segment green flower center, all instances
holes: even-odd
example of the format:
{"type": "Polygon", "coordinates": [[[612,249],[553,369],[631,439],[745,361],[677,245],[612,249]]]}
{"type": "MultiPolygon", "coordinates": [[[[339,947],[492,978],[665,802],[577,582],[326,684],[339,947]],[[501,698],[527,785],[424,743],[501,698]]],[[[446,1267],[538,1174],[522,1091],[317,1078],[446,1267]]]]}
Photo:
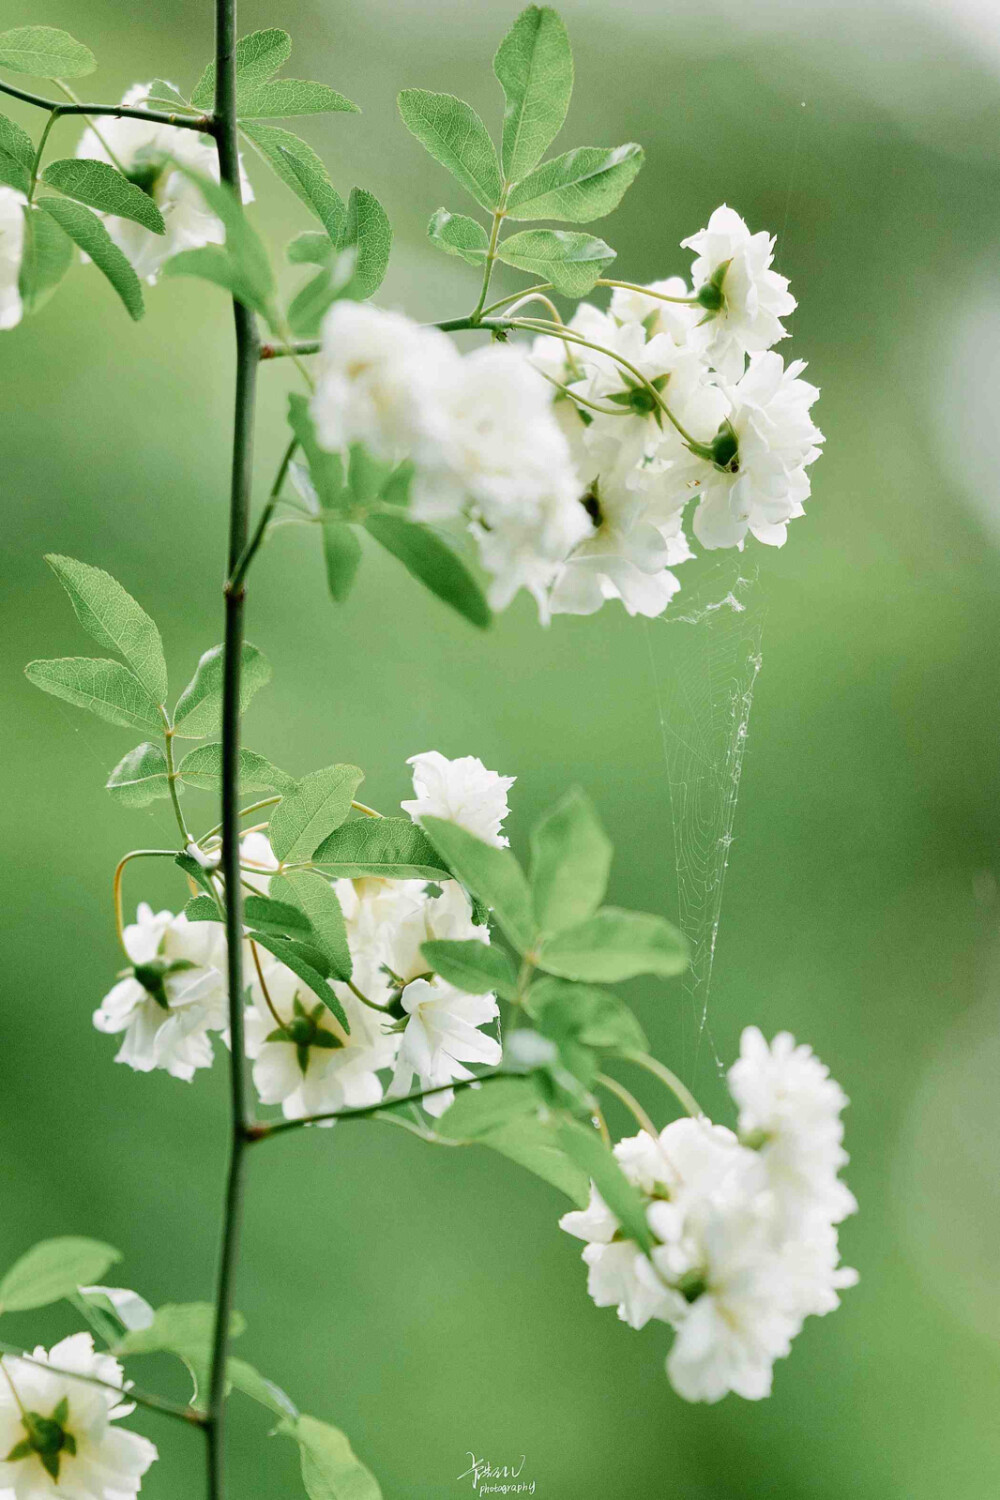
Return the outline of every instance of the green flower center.
{"type": "Polygon", "coordinates": [[[46,1472],[58,1482],[63,1454],[75,1456],[77,1451],[76,1439],[65,1427],[69,1414],[69,1400],[64,1397],[54,1409],[48,1418],[34,1411],[24,1411],[21,1420],[27,1435],[13,1447],[6,1457],[6,1462],[15,1462],[37,1454],[46,1472]]]}

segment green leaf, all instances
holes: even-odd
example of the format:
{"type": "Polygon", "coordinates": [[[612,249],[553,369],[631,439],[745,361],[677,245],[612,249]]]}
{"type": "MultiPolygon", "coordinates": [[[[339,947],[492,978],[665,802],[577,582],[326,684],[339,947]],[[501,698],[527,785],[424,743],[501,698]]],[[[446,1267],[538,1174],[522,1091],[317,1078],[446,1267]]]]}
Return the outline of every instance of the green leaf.
{"type": "Polygon", "coordinates": [[[325,519],[322,527],[324,556],[329,593],[335,602],[342,603],[348,596],[361,560],[361,546],[356,534],[348,524],[331,519],[325,519]]]}
{"type": "Polygon", "coordinates": [[[449,1139],[489,1147],[555,1186],[580,1207],[585,1207],[589,1196],[589,1177],[567,1157],[558,1140],[554,1121],[545,1122],[538,1117],[539,1098],[533,1084],[525,1079],[500,1079],[490,1081],[477,1090],[466,1089],[457,1094],[453,1103],[437,1123],[437,1132],[449,1139]]]}
{"type": "Polygon", "coordinates": [[[358,106],[341,94],[324,84],[293,79],[284,78],[237,88],[237,111],[239,118],[275,118],[308,115],[330,112],[360,112],[358,106]]]}
{"type": "Polygon", "coordinates": [[[620,997],[608,990],[558,979],[542,978],[532,985],[525,999],[525,1008],[535,1020],[540,1032],[558,1044],[573,1042],[587,1048],[620,1052],[648,1050],[648,1043],[634,1014],[620,997]]]}
{"type": "Polygon", "coordinates": [[[318,443],[307,397],[299,392],[289,395],[289,425],[298,441],[309,467],[310,475],[319,503],[324,509],[343,513],[351,509],[352,496],[345,479],[343,464],[339,455],[322,449],[318,443]]]}
{"type": "Polygon", "coordinates": [[[382,1492],[374,1476],[355,1455],[345,1434],[338,1429],[309,1416],[302,1416],[295,1422],[283,1421],[277,1432],[292,1438],[299,1444],[304,1487],[310,1500],[382,1500],[382,1492]]]}
{"type": "Polygon", "coordinates": [[[158,798],[164,798],[170,795],[167,763],[163,751],[157,746],[149,742],[144,742],[128,753],[113,770],[105,786],[118,803],[130,807],[141,807],[158,798]]]}
{"type": "Polygon", "coordinates": [[[366,816],[343,824],[325,839],[312,856],[314,864],[322,864],[330,879],[375,876],[388,879],[423,879],[437,881],[450,878],[450,873],[425,834],[407,818],[397,817],[373,818],[366,816]]]}
{"type": "MultiPolygon", "coordinates": [[[[269,762],[266,758],[250,750],[240,748],[239,789],[241,793],[276,791],[283,793],[292,789],[296,784],[295,779],[269,762]]],[[[220,787],[222,771],[222,748],[220,743],[213,742],[195,748],[186,755],[178,767],[178,774],[184,782],[202,790],[214,791],[220,787]]]]}
{"type": "Polygon", "coordinates": [[[538,167],[514,187],[507,201],[507,216],[513,220],[553,219],[585,224],[606,215],[616,208],[643,164],[644,154],[640,145],[632,143],[612,149],[589,147],[577,148],[538,167]]]}
{"type": "Polygon", "coordinates": [[[495,148],[481,119],[471,106],[449,94],[410,88],[399,93],[397,103],[404,123],[435,160],[445,167],[480,204],[491,212],[497,208],[502,194],[502,181],[495,148]]]}
{"type": "MultiPolygon", "coordinates": [[[[205,652],[200,659],[194,676],[179,698],[173,716],[174,728],[179,736],[185,738],[200,738],[221,731],[224,647],[219,644],[205,652]]],[[[245,642],[242,649],[240,712],[242,716],[256,692],[269,681],[272,674],[270,663],[255,646],[245,642]]]]}
{"type": "Polygon", "coordinates": [[[264,932],[308,938],[312,931],[310,922],[304,911],[297,905],[268,896],[246,895],[243,908],[246,924],[264,932]]]}
{"type": "Polygon", "coordinates": [[[286,246],[287,259],[293,264],[303,264],[326,265],[336,248],[334,243],[324,231],[307,230],[300,233],[286,246]]]}
{"type": "Polygon", "coordinates": [[[291,1399],[281,1388],[258,1372],[252,1365],[236,1357],[230,1357],[227,1361],[227,1376],[231,1385],[280,1417],[295,1422],[300,1414],[291,1399]]]}
{"type": "Polygon", "coordinates": [[[16,72],[44,78],[63,78],[83,76],[94,71],[97,65],[95,57],[89,49],[64,31],[42,25],[28,25],[0,34],[0,67],[16,72]]]}
{"type": "Polygon", "coordinates": [[[612,1152],[604,1143],[595,1127],[565,1118],[558,1127],[558,1141],[574,1162],[591,1179],[610,1210],[617,1217],[628,1236],[647,1252],[652,1248],[653,1242],[646,1220],[643,1200],[638,1190],[625,1176],[612,1152]]]}
{"type": "Polygon", "coordinates": [[[505,935],[519,953],[524,954],[531,946],[535,933],[529,889],[524,875],[511,850],[486,844],[456,824],[437,818],[426,817],[421,820],[424,830],[449,867],[469,892],[492,910],[505,935]]]}
{"type": "Polygon", "coordinates": [[[364,517],[364,526],[380,545],[401,561],[408,571],[438,597],[479,628],[486,628],[492,622],[492,613],[480,586],[464,563],[432,528],[422,523],[410,521],[401,514],[376,513],[364,517]]]}
{"type": "Polygon", "coordinates": [[[99,218],[87,208],[74,201],[43,196],[37,200],[38,207],[48,214],[91,260],[111,284],[134,321],[141,320],[145,309],[140,281],[131,264],[112,238],[99,218]]]}
{"type": "Polygon", "coordinates": [[[382,206],[374,195],[361,188],[353,188],[349,197],[346,219],[339,243],[341,250],[356,249],[356,261],[347,292],[353,300],[362,301],[372,296],[382,283],[387,269],[392,243],[392,233],[389,220],[382,206]]]}
{"type": "Polygon", "coordinates": [[[174,167],[198,188],[210,210],[222,221],[226,234],[225,247],[206,246],[199,250],[184,251],[165,263],[165,275],[195,275],[222,285],[267,317],[274,292],[274,279],[266,249],[244,213],[242,203],[231,186],[194,170],[178,159],[173,158],[174,167]],[[228,273],[222,270],[220,257],[227,257],[232,267],[228,273]]]}
{"type": "Polygon", "coordinates": [[[73,242],[51,216],[36,207],[26,206],[24,210],[24,236],[19,277],[19,291],[26,314],[37,312],[51,296],[73,262],[73,242]]]}
{"type": "Polygon", "coordinates": [[[200,894],[189,899],[184,908],[184,914],[189,922],[223,922],[224,918],[217,901],[212,897],[206,894],[200,894]]]}
{"type": "MultiPolygon", "coordinates": [[[[292,44],[290,34],[280,29],[272,28],[251,33],[238,40],[235,52],[237,92],[265,82],[290,56],[292,44]]],[[[197,107],[207,109],[214,105],[215,93],[215,62],[208,64],[191,97],[191,103],[197,107]]]]}
{"type": "Polygon", "coordinates": [[[342,199],[333,186],[325,167],[313,149],[292,133],[279,128],[254,122],[245,122],[240,126],[243,133],[277,175],[316,216],[333,241],[339,241],[346,219],[346,209],[342,199]]]}
{"type": "Polygon", "coordinates": [[[132,596],[109,574],[101,569],[65,556],[50,553],[45,560],[67,593],[80,624],[99,645],[120,654],[157,703],[164,701],[167,695],[167,671],[160,634],[155,624],[132,596]]]}
{"type": "Polygon", "coordinates": [[[479,1144],[488,1146],[560,1190],[578,1207],[585,1207],[589,1199],[589,1180],[584,1172],[573,1162],[560,1145],[551,1124],[545,1123],[536,1117],[525,1115],[496,1130],[479,1144]]]}
{"type": "Polygon", "coordinates": [[[122,1259],[121,1253],[110,1245],[87,1238],[66,1236],[39,1242],[17,1260],[0,1282],[0,1310],[9,1312],[29,1310],[48,1305],[76,1293],[79,1286],[98,1282],[111,1265],[122,1259]]]}
{"type": "Polygon", "coordinates": [[[533,908],[540,930],[551,933],[581,922],[593,914],[605,894],[613,849],[588,798],[578,789],[572,789],[536,826],[531,836],[532,858],[531,876],[533,908]]]}
{"type": "Polygon", "coordinates": [[[689,959],[687,944],[681,933],[660,916],[605,907],[584,922],[561,931],[543,941],[538,956],[538,966],[561,977],[602,982],[615,982],[646,973],[669,977],[679,974],[687,968],[689,959]]]}
{"type": "MultiPolygon", "coordinates": [[[[166,1352],[176,1355],[187,1365],[194,1383],[193,1401],[197,1401],[199,1392],[207,1391],[216,1312],[213,1303],[188,1303],[184,1304],[168,1304],[156,1310],[152,1324],[145,1328],[129,1330],[113,1350],[114,1355],[124,1356],[166,1352]]],[[[244,1331],[245,1321],[238,1312],[231,1315],[229,1332],[231,1339],[244,1331]]]]}
{"type": "Polygon", "coordinates": [[[554,9],[532,5],[522,11],[498,49],[492,66],[505,94],[505,106],[502,139],[502,159],[505,178],[515,183],[534,167],[562,127],[569,105],[574,80],[573,59],[565,26],[554,9]]]}
{"type": "Polygon", "coordinates": [[[152,105],[162,104],[171,107],[179,106],[191,113],[191,105],[175,87],[167,81],[162,79],[155,79],[150,83],[148,92],[146,96],[148,101],[152,105]]]}
{"type": "Polygon", "coordinates": [[[127,668],[115,661],[84,658],[65,658],[29,663],[25,670],[28,679],[42,690],[75,705],[88,709],[104,720],[117,725],[160,732],[163,727],[157,704],[145,688],[127,668]]]}
{"type": "Polygon", "coordinates": [[[348,480],[354,499],[358,504],[366,506],[372,504],[379,496],[382,486],[387,480],[392,471],[390,466],[372,456],[362,443],[353,443],[349,451],[348,480]]]}
{"type": "Polygon", "coordinates": [[[318,948],[328,962],[331,975],[342,980],[351,979],[352,963],[345,922],[338,898],[327,878],[314,872],[304,871],[290,871],[280,876],[272,877],[270,889],[276,892],[283,902],[293,903],[293,908],[304,916],[311,931],[310,941],[318,948]]]}
{"type": "Polygon", "coordinates": [[[157,234],[164,235],[166,227],[161,214],[151,197],[110,164],[90,158],[55,160],[47,166],[42,175],[45,183],[71,198],[104,212],[131,220],[157,234]]]}
{"type": "Polygon", "coordinates": [[[272,817],[269,826],[269,837],[274,854],[280,861],[288,863],[309,859],[315,849],[347,818],[356,789],[363,779],[363,771],[349,764],[323,768],[302,779],[293,791],[284,797],[272,817]]]}
{"type": "Polygon", "coordinates": [[[304,954],[302,946],[283,937],[251,931],[248,936],[260,946],[264,948],[294,973],[323,1003],[338,1020],[347,1033],[351,1030],[341,1003],[328,983],[327,978],[304,954]]]}
{"type": "MultiPolygon", "coordinates": [[[[358,258],[355,246],[340,252],[331,247],[329,255],[320,272],[299,291],[288,308],[287,317],[292,332],[303,337],[316,337],[327,309],[339,298],[352,296],[353,280],[358,258]]],[[[324,233],[318,237],[327,243],[332,244],[324,233]]]]}
{"type": "Polygon", "coordinates": [[[519,1078],[496,1078],[477,1089],[464,1089],[456,1094],[453,1102],[441,1117],[437,1126],[438,1132],[450,1139],[477,1141],[522,1116],[538,1114],[539,1096],[531,1080],[519,1078]]]}
{"type": "Polygon", "coordinates": [[[379,497],[383,503],[403,508],[409,504],[411,483],[415,471],[413,463],[409,460],[403,460],[386,478],[379,491],[379,497]]]}
{"type": "Polygon", "coordinates": [[[451,941],[437,940],[423,943],[421,952],[429,967],[449,983],[470,994],[496,993],[506,1000],[514,1001],[517,995],[517,976],[507,954],[493,946],[472,939],[464,941],[451,941]]]}
{"type": "Polygon", "coordinates": [[[26,194],[29,190],[35,155],[35,146],[30,136],[17,123],[0,113],[0,181],[26,194]]]}
{"type": "Polygon", "coordinates": [[[474,266],[482,266],[488,251],[489,238],[485,229],[481,224],[465,215],[453,214],[444,208],[439,208],[431,217],[427,230],[428,236],[435,245],[446,253],[457,256],[474,266]]]}
{"type": "Polygon", "coordinates": [[[176,854],[173,862],[184,872],[193,883],[201,887],[204,892],[216,902],[216,892],[208,873],[199,862],[185,852],[176,854]]]}
{"type": "Polygon", "coordinates": [[[580,297],[590,291],[617,254],[601,239],[575,231],[537,230],[520,232],[501,242],[497,251],[498,258],[506,264],[541,277],[567,296],[580,297]]]}

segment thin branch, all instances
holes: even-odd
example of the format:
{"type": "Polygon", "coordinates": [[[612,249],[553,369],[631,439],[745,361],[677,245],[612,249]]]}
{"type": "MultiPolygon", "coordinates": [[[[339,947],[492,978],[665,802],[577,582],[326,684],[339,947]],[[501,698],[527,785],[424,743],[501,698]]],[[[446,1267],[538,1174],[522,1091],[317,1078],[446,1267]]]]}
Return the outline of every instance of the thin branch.
{"type": "Polygon", "coordinates": [[[240,588],[251,564],[264,539],[268,524],[279,501],[280,493],[298,445],[298,437],[293,437],[286,448],[258,523],[251,537],[230,576],[228,587],[232,589],[240,588]]]}
{"type": "Polygon", "coordinates": [[[179,851],[159,849],[140,849],[129,852],[119,862],[115,870],[113,880],[113,895],[116,929],[120,943],[128,958],[127,951],[124,947],[124,927],[122,907],[122,882],[125,866],[133,859],[143,857],[168,857],[175,860],[179,851]]]}
{"type": "Polygon", "coordinates": [[[132,1386],[126,1388],[94,1376],[61,1368],[36,1359],[17,1347],[6,1343],[0,1343],[0,1353],[8,1357],[16,1358],[40,1370],[59,1377],[78,1380],[86,1384],[112,1391],[124,1401],[130,1401],[154,1411],[177,1418],[195,1425],[204,1425],[206,1418],[192,1407],[184,1406],[153,1394],[142,1391],[132,1386]]]}
{"type": "Polygon", "coordinates": [[[693,1095],[676,1075],[668,1067],[646,1053],[635,1051],[621,1053],[622,1058],[635,1064],[655,1076],[674,1094],[691,1118],[704,1118],[704,1112],[693,1095]]]}
{"type": "Polygon", "coordinates": [[[313,1124],[329,1121],[342,1121],[366,1119],[378,1116],[381,1112],[436,1095],[451,1089],[457,1092],[500,1078],[523,1076],[504,1070],[498,1070],[494,1072],[481,1074],[471,1079],[459,1080],[399,1096],[385,1098],[377,1104],[368,1107],[323,1113],[297,1119],[255,1124],[248,1132],[249,1141],[255,1142],[313,1124]]]}
{"type": "Polygon", "coordinates": [[[650,1117],[631,1093],[615,1079],[605,1074],[598,1074],[595,1081],[599,1085],[616,1096],[627,1108],[643,1131],[658,1140],[658,1133],[655,1126],[650,1117]]]}
{"type": "Polygon", "coordinates": [[[207,134],[216,134],[216,123],[210,115],[184,116],[119,104],[107,105],[76,102],[66,104],[40,96],[0,80],[0,91],[33,106],[62,115],[110,116],[130,118],[195,130],[207,134]]]}
{"type": "MultiPolygon", "coordinates": [[[[518,324],[505,319],[482,317],[475,321],[470,315],[440,322],[430,325],[446,332],[469,331],[506,332],[516,328],[518,324]]],[[[283,358],[315,355],[321,351],[320,340],[298,340],[285,343],[264,342],[260,346],[260,360],[265,361],[283,358]]]]}

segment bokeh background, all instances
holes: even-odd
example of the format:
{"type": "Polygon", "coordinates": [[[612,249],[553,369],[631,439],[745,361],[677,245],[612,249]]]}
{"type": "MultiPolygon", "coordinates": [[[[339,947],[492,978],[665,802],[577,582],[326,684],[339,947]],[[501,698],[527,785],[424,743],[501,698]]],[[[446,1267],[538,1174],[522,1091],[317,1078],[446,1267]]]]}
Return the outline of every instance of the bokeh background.
{"type": "MultiPolygon", "coordinates": [[[[438,1152],[381,1125],[302,1134],[255,1157],[238,1302],[250,1321],[240,1349],[311,1411],[344,1427],[394,1500],[468,1493],[467,1452],[523,1467],[545,1500],[686,1499],[993,1500],[1000,1488],[996,1160],[998,1075],[997,741],[1000,501],[997,436],[1000,23],[991,5],[879,0],[863,4],[633,0],[627,7],[566,0],[579,82],[561,145],[642,141],[648,164],[605,233],[619,251],[618,274],[646,280],[685,269],[679,244],[723,200],[780,235],[779,262],[800,301],[790,350],[809,359],[828,443],[809,509],[780,554],[758,549],[764,640],[708,1014],[713,1048],[728,1061],[747,1021],[809,1038],[851,1095],[849,1180],[863,1207],[841,1238],[862,1279],[835,1317],[810,1320],[767,1403],[685,1407],[666,1385],[666,1330],[632,1333],[587,1300],[577,1244],[557,1231],[558,1194],[481,1150],[438,1152]]],[[[156,1302],[210,1297],[225,1154],[224,1069],[185,1084],[120,1068],[89,1019],[119,965],[110,907],[110,872],[123,849],[171,838],[166,804],[127,814],[101,790],[129,736],[32,691],[21,674],[26,659],[89,649],[41,555],[55,549],[110,568],[162,623],[176,690],[218,633],[231,358],[229,313],[220,294],[193,283],[164,283],[134,328],[97,275],[78,267],[40,316],[0,339],[4,506],[0,698],[4,757],[4,1001],[0,1017],[0,1263],[48,1234],[93,1233],[123,1248],[122,1279],[156,1302]]],[[[482,639],[373,553],[346,608],[328,604],[315,535],[291,527],[278,534],[253,580],[250,633],[276,667],[248,718],[247,742],[296,773],[339,758],[366,766],[368,799],[388,809],[407,793],[405,756],[433,746],[515,774],[513,843],[569,782],[585,785],[617,837],[613,898],[643,908],[675,910],[671,816],[653,672],[669,675],[676,631],[627,619],[616,607],[542,631],[523,600],[482,639]]],[[[501,101],[488,61],[517,7],[487,0],[245,2],[241,29],[281,23],[295,34],[291,74],[327,80],[361,102],[365,114],[302,123],[341,189],[366,185],[389,209],[397,239],[382,302],[428,317],[454,315],[473,302],[475,272],[428,249],[422,231],[433,208],[467,206],[397,121],[393,95],[408,84],[460,92],[496,127],[501,101]]],[[[44,19],[87,40],[102,63],[89,88],[104,99],[156,74],[190,85],[210,53],[210,5],[184,0],[125,9],[102,0],[47,0],[45,13],[4,0],[3,26],[44,19]]],[[[726,1119],[719,1074],[679,985],[647,984],[634,993],[656,1047],[726,1119]]],[[[238,1397],[233,1429],[236,1496],[296,1494],[296,1454],[238,1397]]],[[[140,1415],[164,1455],[143,1490],[156,1500],[199,1493],[202,1456],[195,1436],[140,1415]]],[[[262,488],[279,453],[288,368],[265,368],[258,439],[262,488]]],[[[282,187],[253,166],[258,222],[276,247],[307,218],[282,187]]],[[[72,1325],[60,1310],[5,1320],[5,1338],[52,1340],[72,1325]]],[[[178,885],[153,866],[130,878],[126,898],[180,903],[178,885]]],[[[150,1362],[145,1381],[181,1391],[179,1372],[150,1362]]],[[[76,133],[64,123],[53,146],[70,155],[76,133]]]]}

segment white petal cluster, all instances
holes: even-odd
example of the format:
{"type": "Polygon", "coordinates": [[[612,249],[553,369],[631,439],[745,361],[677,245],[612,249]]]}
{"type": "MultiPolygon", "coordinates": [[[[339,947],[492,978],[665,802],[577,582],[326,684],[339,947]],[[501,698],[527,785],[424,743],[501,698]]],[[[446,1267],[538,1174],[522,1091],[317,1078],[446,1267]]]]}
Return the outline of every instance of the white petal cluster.
{"type": "Polygon", "coordinates": [[[739,1109],[739,1134],[701,1118],[674,1121],[655,1138],[645,1133],[618,1143],[614,1152],[624,1173],[644,1196],[654,1247],[648,1256],[623,1233],[617,1219],[592,1187],[589,1208],[564,1215],[560,1227],[587,1242],[582,1256],[588,1267],[588,1291],[598,1306],[616,1306],[622,1320],[637,1329],[656,1318],[676,1330],[666,1369],[677,1392],[687,1400],[715,1402],[731,1390],[751,1400],[770,1394],[773,1362],[786,1355],[806,1316],[835,1309],[839,1290],[856,1282],[856,1272],[840,1266],[836,1225],[857,1206],[837,1174],[847,1159],[842,1147],[841,1111],[848,1100],[810,1050],[782,1032],[769,1047],[756,1027],[743,1033],[740,1059],[729,1072],[729,1088],[739,1109]]]}
{"type": "Polygon", "coordinates": [[[22,315],[22,304],[19,289],[19,280],[23,249],[25,196],[12,187],[0,185],[0,330],[11,329],[19,323],[22,315]]]}
{"type": "MultiPolygon", "coordinates": [[[[154,284],[165,261],[183,250],[224,243],[224,225],[209,209],[197,186],[173,165],[178,162],[218,181],[219,171],[216,149],[210,138],[188,129],[125,117],[107,117],[85,131],[77,147],[77,158],[89,158],[115,165],[149,194],[163,216],[167,231],[161,236],[133,221],[114,215],[102,216],[108,232],[142,279],[154,284]]],[[[151,84],[135,84],[120,101],[127,106],[148,107],[151,84]]],[[[253,192],[240,164],[243,202],[253,201],[253,192]]]]}
{"type": "Polygon", "coordinates": [[[96,1352],[90,1333],[78,1333],[57,1343],[50,1352],[40,1347],[34,1350],[30,1360],[4,1355],[0,1380],[0,1495],[18,1500],[126,1500],[139,1492],[143,1476],[157,1457],[156,1447],[146,1438],[113,1424],[135,1409],[124,1397],[122,1366],[111,1355],[96,1352]],[[119,1388],[118,1392],[73,1377],[73,1373],[98,1379],[119,1388]]]}
{"type": "Polygon", "coordinates": [[[765,232],[751,233],[740,215],[724,204],[712,213],[707,227],[682,242],[682,247],[694,250],[697,257],[691,269],[695,294],[717,283],[720,305],[711,320],[700,325],[698,337],[712,366],[724,381],[735,382],[743,374],[744,356],[766,351],[788,334],[779,319],[793,312],[797,303],[788,290],[788,280],[771,269],[775,240],[765,232]]]}
{"type": "Polygon", "coordinates": [[[211,1066],[213,1055],[210,1033],[227,1027],[225,944],[221,926],[215,923],[189,922],[183,914],[175,916],[167,910],[156,913],[144,902],[138,908],[137,921],[123,930],[124,948],[133,965],[106,996],[93,1018],[96,1029],[109,1034],[125,1033],[116,1059],[141,1072],[163,1069],[178,1078],[190,1082],[196,1070],[211,1066]]]}
{"type": "Polygon", "coordinates": [[[407,763],[413,767],[415,799],[401,802],[402,809],[418,823],[425,815],[452,821],[478,838],[497,847],[506,846],[509,841],[501,833],[502,824],[509,812],[507,794],[515,779],[487,769],[479,759],[472,756],[449,760],[438,752],[431,751],[411,757],[407,763]]]}

